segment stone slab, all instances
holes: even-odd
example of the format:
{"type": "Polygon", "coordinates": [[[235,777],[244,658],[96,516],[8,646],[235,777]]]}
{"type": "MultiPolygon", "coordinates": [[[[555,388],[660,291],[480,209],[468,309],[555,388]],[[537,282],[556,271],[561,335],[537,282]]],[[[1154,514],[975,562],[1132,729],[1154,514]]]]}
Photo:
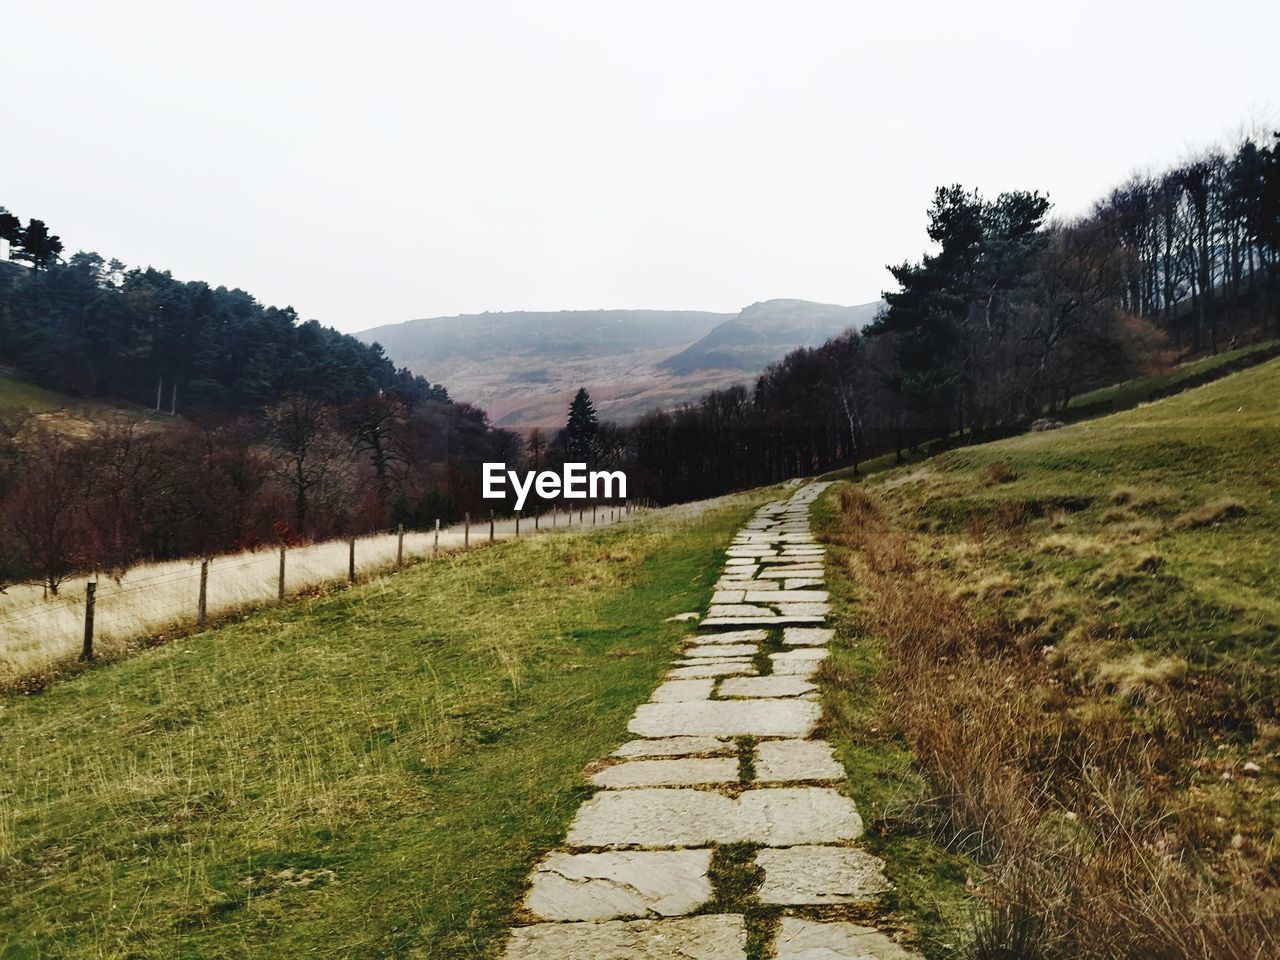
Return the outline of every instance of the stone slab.
{"type": "Polygon", "coordinates": [[[919,955],[906,950],[885,935],[871,928],[848,922],[822,922],[793,917],[783,917],[776,942],[774,957],[778,960],[920,960],[919,955]]]}
{"type": "Polygon", "coordinates": [[[685,658],[695,658],[710,657],[717,658],[750,657],[756,655],[759,651],[759,647],[754,644],[707,644],[691,646],[685,649],[685,658]]]}
{"type": "Polygon", "coordinates": [[[719,617],[731,617],[770,616],[774,612],[765,607],[738,603],[732,604],[713,604],[709,606],[708,616],[712,618],[719,617]]]}
{"type": "Polygon", "coordinates": [[[776,664],[780,662],[805,660],[820,661],[828,658],[831,650],[822,646],[797,646],[770,655],[770,659],[776,664]]]}
{"type": "Polygon", "coordinates": [[[761,571],[757,574],[755,579],[785,579],[812,574],[821,576],[825,572],[822,566],[814,565],[804,565],[800,566],[772,567],[761,571]]]}
{"type": "Polygon", "coordinates": [[[682,916],[693,912],[709,900],[713,892],[708,875],[711,849],[661,851],[617,851],[575,854],[559,852],[550,853],[534,870],[525,905],[536,918],[556,921],[581,921],[654,916],[682,916]]]}
{"type": "MultiPolygon", "coordinates": [[[[783,589],[788,590],[794,590],[812,588],[820,588],[824,586],[824,579],[820,578],[802,579],[788,579],[784,581],[783,589]]],[[[750,583],[776,583],[776,581],[747,581],[750,583]]],[[[751,589],[761,589],[761,587],[757,586],[751,589]]]]}
{"type": "Polygon", "coordinates": [[[683,735],[788,737],[803,738],[813,730],[819,720],[821,709],[817,703],[793,698],[784,699],[713,700],[655,704],[649,702],[638,707],[627,728],[634,734],[647,737],[659,737],[683,735]]]}
{"type": "Polygon", "coordinates": [[[759,889],[759,897],[763,903],[791,906],[802,905],[842,904],[871,901],[892,887],[883,875],[884,861],[862,850],[852,848],[823,846],[794,846],[786,849],[768,849],[757,852],[756,864],[764,870],[764,879],[759,889]]]}
{"type": "Polygon", "coordinates": [[[598,787],[614,789],[673,785],[692,785],[734,783],[739,782],[739,766],[737,757],[711,758],[638,759],[612,765],[590,776],[591,783],[598,787]]]}
{"type": "MultiPolygon", "coordinates": [[[[743,599],[748,603],[764,603],[768,604],[785,603],[826,603],[829,598],[826,590],[790,590],[756,591],[747,591],[743,599]]],[[[742,602],[740,601],[725,601],[729,602],[742,602]]]]}
{"type": "Polygon", "coordinates": [[[864,825],[852,801],[827,787],[749,789],[735,798],[707,790],[670,788],[645,788],[597,793],[580,807],[568,832],[568,843],[573,846],[614,848],[621,847],[698,847],[713,844],[749,842],[778,848],[800,844],[832,844],[858,838],[864,825]]]}
{"type": "Polygon", "coordinates": [[[614,751],[612,756],[622,758],[683,756],[703,754],[736,754],[737,746],[733,741],[722,738],[703,736],[677,736],[661,738],[633,740],[624,744],[614,751]]]}
{"type": "Polygon", "coordinates": [[[796,697],[815,691],[816,685],[799,676],[777,675],[729,678],[721,682],[719,692],[720,697],[733,698],[767,698],[796,697]]]}
{"type": "Polygon", "coordinates": [[[790,646],[822,646],[827,644],[834,638],[834,630],[829,628],[802,628],[790,627],[783,630],[783,643],[790,646]]]}
{"type": "Polygon", "coordinates": [[[771,616],[724,617],[710,617],[703,621],[703,626],[718,626],[739,627],[762,626],[815,625],[821,625],[826,618],[822,616],[789,616],[773,615],[771,616]]]}
{"type": "Polygon", "coordinates": [[[796,647],[779,653],[771,654],[772,674],[779,675],[791,675],[812,678],[816,673],[822,660],[830,654],[826,647],[796,647]]]}
{"type": "Polygon", "coordinates": [[[767,639],[767,631],[760,629],[755,630],[729,631],[717,633],[696,635],[686,638],[688,643],[697,645],[718,644],[761,643],[767,639]]]}
{"type": "Polygon", "coordinates": [[[715,683],[714,678],[697,679],[669,680],[659,685],[650,696],[651,702],[681,702],[689,700],[702,700],[709,699],[715,683]]]}
{"type": "Polygon", "coordinates": [[[689,665],[678,666],[668,671],[667,676],[670,680],[722,677],[729,676],[751,676],[757,673],[756,667],[748,660],[716,662],[680,661],[689,665]]]}
{"type": "MultiPolygon", "coordinates": [[[[843,780],[846,774],[844,768],[836,761],[831,745],[825,741],[792,739],[761,741],[757,744],[754,763],[756,780],[763,782],[788,782],[834,780],[843,780]]],[[[777,678],[797,680],[801,678],[784,676],[777,678]]],[[[749,679],[771,679],[765,677],[749,679]]]]}
{"type": "Polygon", "coordinates": [[[825,618],[830,612],[830,604],[823,602],[799,602],[795,603],[778,602],[774,605],[781,616],[812,616],[825,618]]]}
{"type": "Polygon", "coordinates": [[[628,921],[614,920],[596,923],[553,923],[514,928],[504,954],[505,960],[677,960],[745,960],[746,929],[742,915],[719,914],[696,917],[628,921]]]}

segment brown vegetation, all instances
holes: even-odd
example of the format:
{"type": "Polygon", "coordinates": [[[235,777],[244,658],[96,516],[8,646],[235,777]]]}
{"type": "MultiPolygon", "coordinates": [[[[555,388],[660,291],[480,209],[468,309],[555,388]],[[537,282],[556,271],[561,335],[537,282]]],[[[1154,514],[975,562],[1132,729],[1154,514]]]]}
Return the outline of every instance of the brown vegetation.
{"type": "MultiPolygon", "coordinates": [[[[1047,640],[1067,623],[1050,590],[1030,600],[1016,623],[976,605],[982,599],[948,591],[896,522],[863,490],[842,491],[838,540],[851,549],[844,555],[864,599],[865,632],[884,638],[887,716],[910,746],[933,788],[930,816],[944,836],[973,854],[989,871],[979,892],[990,907],[977,923],[969,950],[976,958],[1208,958],[1234,960],[1271,956],[1280,919],[1276,851],[1258,849],[1199,808],[1185,772],[1211,761],[1190,731],[1212,730],[1211,693],[1189,682],[1185,660],[1136,653],[1107,660],[1107,631],[1087,616],[1073,617],[1076,635],[1089,634],[1099,660],[1083,672],[1047,640]],[[1124,705],[1139,700],[1147,706],[1140,727],[1124,705]]],[[[1152,576],[1161,564],[1152,554],[1108,575],[1152,576]]]]}

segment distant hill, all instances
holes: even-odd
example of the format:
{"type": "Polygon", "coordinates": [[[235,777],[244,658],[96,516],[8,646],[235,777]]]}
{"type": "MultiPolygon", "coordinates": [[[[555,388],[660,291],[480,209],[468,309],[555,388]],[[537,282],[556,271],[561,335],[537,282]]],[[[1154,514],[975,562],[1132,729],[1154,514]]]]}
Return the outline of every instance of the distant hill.
{"type": "Polygon", "coordinates": [[[661,362],[659,368],[678,374],[702,370],[728,369],[757,372],[797,346],[816,346],[851,327],[861,327],[872,320],[882,306],[881,301],[849,307],[798,300],[777,299],[753,304],[719,325],[691,346],[661,362]]]}
{"type": "Polygon", "coordinates": [[[366,343],[377,341],[398,362],[416,369],[416,365],[458,363],[462,361],[491,361],[496,355],[517,354],[554,360],[578,357],[589,354],[611,355],[687,345],[735,315],[731,314],[691,311],[624,310],[494,312],[422,319],[373,328],[355,335],[366,343]]]}
{"type": "Polygon", "coordinates": [[[422,319],[382,326],[355,334],[364,343],[379,342],[392,360],[447,386],[452,397],[484,407],[497,425],[522,428],[560,426],[573,391],[585,384],[603,416],[626,422],[655,407],[668,407],[697,398],[707,390],[747,380],[796,346],[817,345],[850,326],[861,326],[873,317],[880,303],[849,307],[794,300],[773,300],[751,305],[737,314],[694,311],[618,310],[489,313],[422,319]]]}

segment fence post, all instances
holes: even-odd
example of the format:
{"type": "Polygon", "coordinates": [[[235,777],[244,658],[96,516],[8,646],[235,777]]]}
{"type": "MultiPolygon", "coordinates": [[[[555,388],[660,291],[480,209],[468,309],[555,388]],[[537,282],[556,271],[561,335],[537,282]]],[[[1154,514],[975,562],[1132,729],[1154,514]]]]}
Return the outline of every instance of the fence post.
{"type": "Polygon", "coordinates": [[[557,512],[553,503],[551,512],[552,518],[552,526],[554,530],[558,524],[557,517],[557,512]]]}
{"type": "Polygon", "coordinates": [[[492,543],[495,541],[495,523],[494,512],[491,508],[489,519],[489,542],[492,543]]]}
{"type": "Polygon", "coordinates": [[[283,543],[280,548],[279,567],[278,594],[278,600],[283,601],[285,598],[285,584],[286,554],[287,546],[283,543]]]}
{"type": "Polygon", "coordinates": [[[203,628],[206,622],[207,610],[207,589],[209,561],[207,557],[201,561],[198,607],[198,626],[203,628]]]}
{"type": "Polygon", "coordinates": [[[540,513],[535,512],[535,533],[540,529],[540,513]]]}
{"type": "Polygon", "coordinates": [[[464,514],[464,550],[469,549],[469,538],[470,516],[469,512],[464,514]]]}
{"type": "Polygon", "coordinates": [[[434,559],[438,558],[439,552],[440,521],[438,517],[435,521],[435,525],[432,556],[434,559]]]}
{"type": "Polygon", "coordinates": [[[515,517],[515,537],[519,538],[520,530],[520,519],[521,515],[520,512],[516,512],[515,517]]]}
{"type": "Polygon", "coordinates": [[[86,599],[84,633],[82,651],[79,660],[88,662],[94,659],[93,645],[94,639],[94,622],[96,587],[96,581],[91,581],[86,584],[86,599]]]}
{"type": "Polygon", "coordinates": [[[597,505],[593,502],[592,517],[592,526],[596,525],[597,519],[597,505]]]}
{"type": "Polygon", "coordinates": [[[349,583],[354,583],[356,574],[355,557],[355,548],[356,538],[353,536],[349,538],[349,550],[348,579],[349,583]]]}
{"type": "Polygon", "coordinates": [[[580,526],[583,522],[584,514],[584,508],[580,506],[579,513],[579,518],[580,526]]]}
{"type": "Polygon", "coordinates": [[[396,565],[400,569],[403,565],[404,528],[404,523],[399,523],[397,533],[398,537],[397,546],[396,565]]]}

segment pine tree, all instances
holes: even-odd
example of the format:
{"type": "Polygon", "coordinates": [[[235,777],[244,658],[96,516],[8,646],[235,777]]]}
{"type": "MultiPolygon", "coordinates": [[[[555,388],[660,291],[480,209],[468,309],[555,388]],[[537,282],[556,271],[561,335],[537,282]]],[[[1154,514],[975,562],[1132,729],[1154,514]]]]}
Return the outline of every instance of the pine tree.
{"type": "Polygon", "coordinates": [[[599,453],[599,428],[598,419],[588,392],[585,388],[580,388],[570,405],[566,425],[563,436],[563,442],[567,462],[582,462],[590,466],[594,465],[599,453]]]}

